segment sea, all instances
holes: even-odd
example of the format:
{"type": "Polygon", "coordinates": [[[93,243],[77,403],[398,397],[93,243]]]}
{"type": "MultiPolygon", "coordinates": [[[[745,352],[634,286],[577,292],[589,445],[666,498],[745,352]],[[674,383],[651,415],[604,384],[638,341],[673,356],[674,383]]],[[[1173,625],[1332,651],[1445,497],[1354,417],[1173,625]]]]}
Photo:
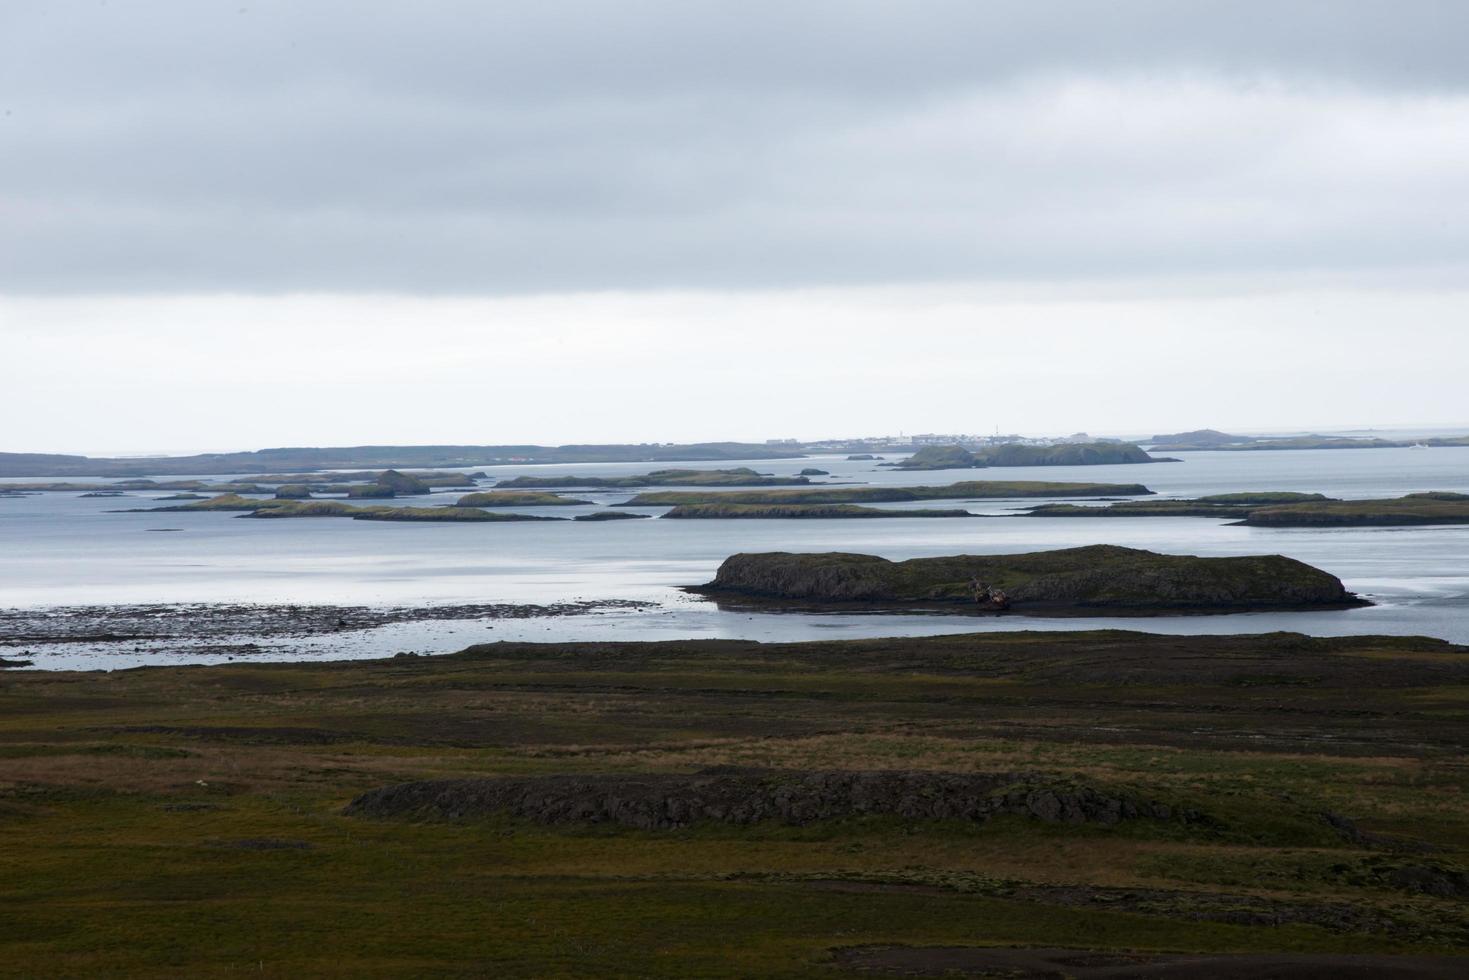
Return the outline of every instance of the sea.
{"type": "MultiPolygon", "coordinates": [[[[263,604],[383,606],[526,604],[635,600],[647,606],[517,619],[411,621],[321,637],[262,640],[252,659],[336,659],[450,652],[482,642],[725,638],[779,641],[864,638],[1004,630],[1124,629],[1173,634],[1295,632],[1323,636],[1359,634],[1426,635],[1469,645],[1469,526],[1306,529],[1251,528],[1209,518],[1038,518],[1019,515],[1044,499],[962,500],[876,506],[965,508],[978,519],[682,520],[445,524],[363,522],[341,519],[249,520],[227,513],[120,513],[125,508],[161,507],[161,492],[133,492],[123,497],[95,498],[67,492],[0,498],[0,609],[39,610],[138,604],[207,604],[263,604]],[[1327,570],[1374,605],[1354,609],[1195,616],[1066,617],[735,611],[682,590],[710,580],[723,558],[741,551],[848,551],[899,559],[939,555],[1031,552],[1101,543],[1190,555],[1284,554],[1327,570]]],[[[830,471],[813,482],[870,485],[933,485],[973,479],[1143,483],[1163,499],[1242,491],[1295,490],[1346,498],[1386,497],[1427,490],[1469,491],[1469,447],[1178,453],[1178,463],[905,472],[842,456],[679,464],[693,468],[747,467],[787,476],[809,467],[830,471]]],[[[110,669],[239,659],[210,645],[8,644],[0,632],[0,657],[30,659],[37,669],[110,669]]],[[[656,463],[476,466],[493,480],[523,475],[627,476],[658,468],[656,463]]],[[[591,504],[518,510],[566,518],[627,500],[633,491],[565,491],[591,504]]],[[[451,503],[465,491],[458,489],[394,502],[416,506],[451,503]]],[[[667,509],[640,508],[655,518],[667,509]]]]}

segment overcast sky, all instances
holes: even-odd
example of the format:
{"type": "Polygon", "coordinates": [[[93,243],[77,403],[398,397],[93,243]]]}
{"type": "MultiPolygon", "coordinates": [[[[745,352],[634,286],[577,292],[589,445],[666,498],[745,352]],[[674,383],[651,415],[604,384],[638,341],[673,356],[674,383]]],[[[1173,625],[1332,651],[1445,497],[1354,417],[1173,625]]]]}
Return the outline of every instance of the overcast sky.
{"type": "Polygon", "coordinates": [[[1207,425],[1249,429],[1469,423],[1469,57],[1469,5],[1458,0],[1374,2],[800,2],[474,2],[50,0],[0,5],[0,384],[8,410],[0,451],[174,451],[367,442],[641,441],[951,431],[1136,433],[1207,425]]]}

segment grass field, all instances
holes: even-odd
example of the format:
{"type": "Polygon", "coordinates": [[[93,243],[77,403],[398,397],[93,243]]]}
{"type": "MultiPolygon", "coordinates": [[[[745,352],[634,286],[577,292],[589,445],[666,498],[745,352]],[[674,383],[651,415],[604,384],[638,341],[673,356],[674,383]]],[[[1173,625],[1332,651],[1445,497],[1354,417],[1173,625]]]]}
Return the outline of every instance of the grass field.
{"type": "Polygon", "coordinates": [[[447,657],[326,664],[248,664],[92,673],[0,673],[0,974],[23,976],[857,976],[849,954],[870,947],[1059,946],[1099,950],[1461,956],[1469,952],[1469,816],[1464,748],[1469,741],[1469,652],[1434,641],[1377,638],[1167,637],[1112,631],[766,645],[742,642],[485,646],[447,657]],[[693,773],[712,765],[774,770],[884,770],[1033,773],[1198,811],[1207,821],[1127,820],[1106,827],[1002,815],[982,823],[859,817],[801,825],[701,823],[667,831],[480,815],[458,820],[372,819],[341,814],[358,793],[408,780],[580,773],[693,773]]]}

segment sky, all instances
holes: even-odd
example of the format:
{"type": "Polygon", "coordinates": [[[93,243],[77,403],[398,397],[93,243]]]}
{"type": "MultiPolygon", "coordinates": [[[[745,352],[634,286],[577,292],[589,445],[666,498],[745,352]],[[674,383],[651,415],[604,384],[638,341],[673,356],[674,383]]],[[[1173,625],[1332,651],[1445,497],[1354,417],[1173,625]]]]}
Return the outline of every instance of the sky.
{"type": "Polygon", "coordinates": [[[1209,426],[1241,431],[1469,424],[1469,58],[1469,5],[1454,0],[1216,2],[695,0],[511,3],[345,0],[51,0],[0,5],[0,390],[7,408],[0,451],[180,452],[282,445],[675,441],[948,432],[1143,434],[1209,426]]]}

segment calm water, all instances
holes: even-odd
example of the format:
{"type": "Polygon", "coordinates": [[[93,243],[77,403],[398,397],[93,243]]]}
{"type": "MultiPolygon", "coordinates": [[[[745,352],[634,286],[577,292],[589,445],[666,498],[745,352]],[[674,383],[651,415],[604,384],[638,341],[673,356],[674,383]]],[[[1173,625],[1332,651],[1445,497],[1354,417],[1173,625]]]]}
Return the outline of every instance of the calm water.
{"type": "MultiPolygon", "coordinates": [[[[657,610],[541,620],[407,624],[330,640],[294,641],[269,656],[377,656],[401,650],[445,651],[492,639],[737,637],[780,640],[1012,629],[1128,628],[1180,633],[1294,630],[1322,635],[1361,633],[1426,634],[1469,644],[1469,528],[1249,529],[1200,518],[1044,519],[1006,516],[1037,501],[981,501],[961,505],[992,520],[638,521],[603,523],[460,524],[384,524],[335,519],[256,521],[219,513],[119,514],[117,508],[156,506],[150,493],[109,499],[50,494],[0,500],[0,607],[27,607],[137,603],[218,602],[390,604],[557,602],[575,599],[637,599],[658,602],[657,610]],[[1279,552],[1327,569],[1379,605],[1361,610],[1196,617],[1066,619],[733,613],[681,593],[676,587],[707,581],[723,558],[739,550],[859,551],[896,559],[930,555],[1041,550],[1102,542],[1201,556],[1279,552]]],[[[1431,489],[1469,492],[1469,448],[1180,454],[1184,462],[1141,466],[1026,468],[904,473],[838,457],[747,463],[763,472],[790,474],[808,465],[830,470],[833,480],[885,484],[942,484],[968,478],[1142,482],[1166,498],[1246,490],[1303,490],[1357,499],[1431,489]]],[[[126,666],[149,662],[211,659],[203,655],[115,654],[68,648],[36,648],[28,654],[41,666],[126,666]]],[[[497,478],[523,474],[625,475],[647,471],[648,463],[481,468],[497,478]]],[[[628,498],[629,492],[568,492],[602,505],[628,498]]],[[[555,507],[538,511],[564,517],[594,509],[555,507]]],[[[451,503],[462,491],[433,494],[428,503],[451,503]]]]}

